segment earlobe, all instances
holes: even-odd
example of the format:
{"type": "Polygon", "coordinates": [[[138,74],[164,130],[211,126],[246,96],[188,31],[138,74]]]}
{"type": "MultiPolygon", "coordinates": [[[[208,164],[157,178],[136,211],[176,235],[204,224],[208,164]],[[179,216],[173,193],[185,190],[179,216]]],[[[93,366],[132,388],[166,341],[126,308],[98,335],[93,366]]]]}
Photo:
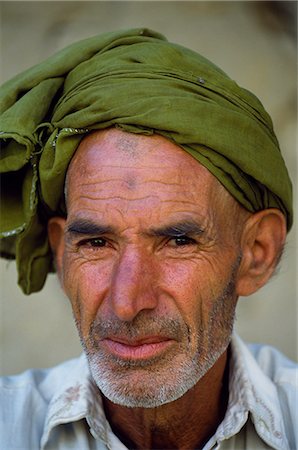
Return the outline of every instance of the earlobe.
{"type": "Polygon", "coordinates": [[[286,219],[279,209],[271,208],[263,210],[252,215],[247,220],[243,230],[241,246],[242,250],[242,260],[240,265],[236,287],[238,296],[246,296],[250,295],[266,284],[273,273],[279,261],[284,245],[286,237],[286,219]]]}
{"type": "Polygon", "coordinates": [[[66,220],[61,217],[52,217],[48,222],[48,235],[50,246],[54,256],[54,259],[59,278],[61,279],[62,267],[62,262],[64,250],[64,231],[66,220]]]}

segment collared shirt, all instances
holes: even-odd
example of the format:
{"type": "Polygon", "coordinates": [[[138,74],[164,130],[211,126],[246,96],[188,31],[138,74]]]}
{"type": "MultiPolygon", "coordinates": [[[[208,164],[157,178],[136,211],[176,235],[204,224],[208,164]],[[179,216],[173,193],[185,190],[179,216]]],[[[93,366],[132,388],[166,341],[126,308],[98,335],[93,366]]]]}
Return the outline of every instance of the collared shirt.
{"type": "MultiPolygon", "coordinates": [[[[86,359],[83,354],[80,358],[69,361],[51,369],[41,370],[29,370],[20,375],[0,378],[0,448],[4,450],[51,450],[94,450],[125,450],[126,448],[113,432],[105,416],[100,394],[90,375],[86,359]]],[[[233,336],[231,344],[231,353],[228,407],[224,418],[214,434],[206,444],[203,450],[219,449],[226,450],[256,450],[260,449],[293,450],[298,448],[297,397],[297,365],[269,346],[253,345],[248,348],[239,337],[233,336]]]]}

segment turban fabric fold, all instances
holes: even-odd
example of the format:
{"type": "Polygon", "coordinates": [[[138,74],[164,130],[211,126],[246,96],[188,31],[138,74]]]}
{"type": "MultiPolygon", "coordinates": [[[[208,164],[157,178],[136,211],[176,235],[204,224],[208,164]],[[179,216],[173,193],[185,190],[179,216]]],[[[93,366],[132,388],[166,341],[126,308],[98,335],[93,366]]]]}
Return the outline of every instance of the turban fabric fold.
{"type": "Polygon", "coordinates": [[[157,133],[177,144],[204,165],[245,208],[252,212],[271,207],[279,208],[286,216],[289,229],[292,223],[291,184],[270,119],[257,97],[240,87],[216,66],[199,54],[178,45],[170,43],[159,33],[146,29],[133,29],[99,35],[71,45],[45,61],[13,78],[2,86],[0,99],[1,141],[0,169],[1,173],[1,205],[0,248],[2,256],[16,259],[20,287],[28,294],[41,289],[49,271],[53,271],[53,263],[47,237],[47,219],[52,216],[65,214],[64,183],[68,165],[81,140],[89,131],[115,126],[129,132],[147,134],[157,133]]]}

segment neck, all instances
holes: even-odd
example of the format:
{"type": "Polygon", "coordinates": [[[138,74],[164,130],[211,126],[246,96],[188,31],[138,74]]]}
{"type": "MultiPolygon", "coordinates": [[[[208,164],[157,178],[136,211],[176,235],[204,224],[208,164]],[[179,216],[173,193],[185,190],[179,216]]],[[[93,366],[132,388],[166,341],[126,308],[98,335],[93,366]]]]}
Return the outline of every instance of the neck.
{"type": "Polygon", "coordinates": [[[228,379],[227,372],[228,363],[227,352],[225,352],[201,380],[181,398],[175,401],[156,408],[128,408],[117,405],[104,398],[104,405],[107,418],[114,432],[129,449],[171,449],[188,450],[202,447],[213,434],[222,420],[226,410],[228,397],[228,379]]]}

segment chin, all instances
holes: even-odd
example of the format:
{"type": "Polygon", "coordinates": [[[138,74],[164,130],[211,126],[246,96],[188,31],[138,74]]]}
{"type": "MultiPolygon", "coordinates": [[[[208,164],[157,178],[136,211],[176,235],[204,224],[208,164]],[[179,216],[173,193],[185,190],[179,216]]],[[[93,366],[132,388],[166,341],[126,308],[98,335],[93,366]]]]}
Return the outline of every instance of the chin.
{"type": "Polygon", "coordinates": [[[98,355],[93,354],[88,356],[89,366],[93,379],[97,386],[104,396],[112,402],[119,405],[130,408],[155,408],[177,400],[184,395],[197,384],[200,379],[204,376],[213,365],[222,352],[218,352],[218,354],[213,354],[211,358],[205,359],[200,363],[198,354],[192,358],[188,357],[181,361],[163,361],[162,364],[153,364],[153,365],[139,368],[135,366],[130,367],[113,367],[98,358],[98,355]]]}

